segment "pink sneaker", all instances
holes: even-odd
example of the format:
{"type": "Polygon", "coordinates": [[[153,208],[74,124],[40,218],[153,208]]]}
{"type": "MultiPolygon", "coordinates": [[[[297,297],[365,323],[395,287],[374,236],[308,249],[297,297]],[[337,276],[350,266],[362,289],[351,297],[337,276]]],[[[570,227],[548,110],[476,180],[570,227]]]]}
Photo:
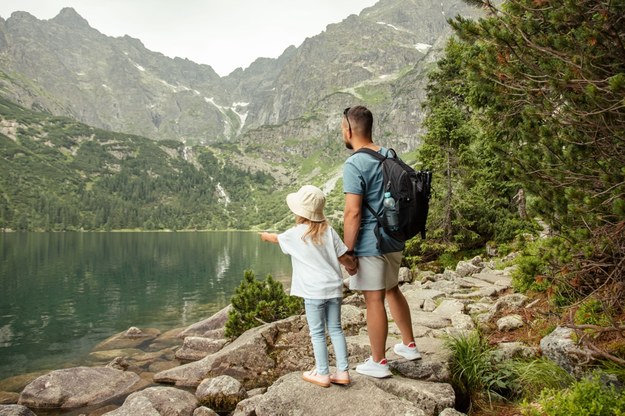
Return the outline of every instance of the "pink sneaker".
{"type": "Polygon", "coordinates": [[[330,376],[328,375],[322,375],[317,373],[316,369],[314,369],[303,373],[303,379],[314,384],[324,387],[328,387],[331,385],[330,376]]]}
{"type": "Polygon", "coordinates": [[[330,374],[330,382],[335,384],[346,385],[350,384],[351,382],[351,378],[348,371],[338,371],[334,374],[330,374]]]}

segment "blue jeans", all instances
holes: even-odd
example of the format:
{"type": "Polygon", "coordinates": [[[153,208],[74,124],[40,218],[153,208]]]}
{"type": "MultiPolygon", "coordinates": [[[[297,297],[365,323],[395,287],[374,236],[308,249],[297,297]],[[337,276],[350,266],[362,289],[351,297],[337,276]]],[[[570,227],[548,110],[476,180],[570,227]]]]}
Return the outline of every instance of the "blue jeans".
{"type": "Polygon", "coordinates": [[[341,308],[342,298],[333,298],[331,299],[305,299],[305,308],[307,321],[309,326],[311,339],[316,363],[316,367],[318,374],[329,374],[328,353],[326,342],[326,326],[333,346],[336,358],[336,366],[338,371],[348,371],[348,358],[346,342],[341,325],[341,308]]]}

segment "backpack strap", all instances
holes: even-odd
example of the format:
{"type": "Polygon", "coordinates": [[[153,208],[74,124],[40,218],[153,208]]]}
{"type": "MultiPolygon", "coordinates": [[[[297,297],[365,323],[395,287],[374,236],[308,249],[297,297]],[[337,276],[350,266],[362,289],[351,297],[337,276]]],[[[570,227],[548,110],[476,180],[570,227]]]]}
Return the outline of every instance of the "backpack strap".
{"type": "MultiPolygon", "coordinates": [[[[378,160],[381,165],[389,156],[387,155],[392,151],[395,158],[397,155],[394,149],[388,149],[386,157],[379,152],[365,147],[360,148],[352,154],[360,153],[364,153],[369,155],[373,157],[378,160]]],[[[363,199],[364,204],[374,217],[377,221],[379,226],[383,224],[383,218],[376,213],[367,201],[363,199]]],[[[380,232],[376,230],[376,236],[380,232]]],[[[379,235],[378,240],[379,242],[379,235]]]]}
{"type": "Polygon", "coordinates": [[[396,158],[397,154],[395,150],[391,148],[387,149],[387,155],[385,156],[383,155],[379,152],[368,148],[362,147],[353,153],[353,154],[360,153],[364,153],[368,154],[382,162],[389,157],[389,155],[392,151],[392,155],[390,157],[396,158]]]}

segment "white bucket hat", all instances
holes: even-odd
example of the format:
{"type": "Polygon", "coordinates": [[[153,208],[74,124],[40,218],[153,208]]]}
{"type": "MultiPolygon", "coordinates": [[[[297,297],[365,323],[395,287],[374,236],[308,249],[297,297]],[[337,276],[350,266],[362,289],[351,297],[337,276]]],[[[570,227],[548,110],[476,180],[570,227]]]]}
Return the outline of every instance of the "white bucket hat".
{"type": "Polygon", "coordinates": [[[288,206],[293,213],[299,216],[314,222],[324,221],[325,219],[323,212],[325,204],[325,197],[322,191],[318,188],[312,185],[304,185],[295,193],[288,194],[286,200],[288,206]]]}

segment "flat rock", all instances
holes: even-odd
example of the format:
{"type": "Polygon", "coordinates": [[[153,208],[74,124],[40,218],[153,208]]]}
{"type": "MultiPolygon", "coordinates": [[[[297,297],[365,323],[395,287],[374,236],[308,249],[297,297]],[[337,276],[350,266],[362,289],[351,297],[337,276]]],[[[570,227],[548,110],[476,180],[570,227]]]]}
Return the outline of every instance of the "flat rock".
{"type": "Polygon", "coordinates": [[[458,313],[464,313],[465,305],[461,302],[457,300],[453,299],[444,299],[438,306],[433,312],[433,313],[449,319],[453,316],[458,313]]]}
{"type": "Polygon", "coordinates": [[[413,325],[419,325],[434,329],[441,329],[447,327],[451,325],[451,320],[439,314],[432,312],[427,312],[416,310],[411,310],[411,316],[413,325]]]}
{"type": "Polygon", "coordinates": [[[151,328],[141,330],[137,328],[133,327],[128,330],[114,335],[106,339],[95,346],[92,351],[114,350],[125,349],[138,349],[143,344],[151,342],[160,335],[160,330],[151,328]]]}
{"type": "Polygon", "coordinates": [[[53,371],[36,379],[25,387],[20,396],[19,404],[32,408],[51,408],[68,409],[96,405],[125,395],[131,392],[134,387],[140,383],[140,377],[135,373],[123,371],[108,367],[77,367],[53,371]]]}
{"type": "Polygon", "coordinates": [[[288,374],[277,380],[255,404],[255,416],[273,416],[277,415],[286,416],[326,416],[330,414],[341,415],[377,416],[382,415],[425,416],[429,415],[410,401],[400,398],[393,394],[387,392],[368,377],[353,374],[353,382],[348,386],[332,386],[328,388],[323,388],[303,380],[300,372],[288,374]]]}

